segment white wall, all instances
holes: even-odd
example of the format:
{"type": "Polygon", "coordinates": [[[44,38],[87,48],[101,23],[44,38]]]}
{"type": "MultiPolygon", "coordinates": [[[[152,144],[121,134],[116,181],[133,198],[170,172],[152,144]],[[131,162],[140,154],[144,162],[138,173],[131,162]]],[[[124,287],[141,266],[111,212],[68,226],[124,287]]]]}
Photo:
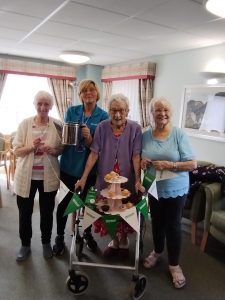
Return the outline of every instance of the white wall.
{"type": "MultiPolygon", "coordinates": [[[[157,64],[156,69],[156,74],[154,94],[156,96],[166,96],[172,103],[174,111],[173,120],[175,125],[179,125],[184,87],[188,85],[193,85],[206,84],[206,80],[201,74],[205,69],[207,64],[214,59],[222,59],[225,63],[225,45],[219,45],[221,46],[211,47],[163,56],[153,57],[146,59],[157,64]]],[[[225,142],[220,142],[197,138],[195,137],[190,137],[190,140],[198,159],[211,161],[221,165],[225,165],[225,142]]]]}

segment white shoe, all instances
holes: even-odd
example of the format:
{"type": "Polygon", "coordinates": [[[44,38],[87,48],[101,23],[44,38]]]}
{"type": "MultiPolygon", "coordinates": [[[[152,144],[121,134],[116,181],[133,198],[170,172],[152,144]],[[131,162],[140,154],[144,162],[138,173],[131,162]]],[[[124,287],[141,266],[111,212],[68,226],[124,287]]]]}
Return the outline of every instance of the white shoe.
{"type": "Polygon", "coordinates": [[[181,267],[178,265],[176,266],[169,266],[169,270],[171,274],[173,282],[174,287],[178,289],[184,287],[186,284],[186,280],[183,274],[181,267]]]}

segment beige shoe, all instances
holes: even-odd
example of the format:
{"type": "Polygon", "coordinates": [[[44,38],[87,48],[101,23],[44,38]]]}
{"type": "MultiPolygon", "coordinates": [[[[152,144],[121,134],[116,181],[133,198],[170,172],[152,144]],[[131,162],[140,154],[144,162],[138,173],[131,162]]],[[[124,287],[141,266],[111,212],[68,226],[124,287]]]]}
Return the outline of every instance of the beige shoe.
{"type": "Polygon", "coordinates": [[[154,250],[149,254],[150,255],[146,257],[144,261],[144,264],[143,264],[145,268],[151,268],[155,266],[160,259],[161,254],[156,253],[154,250]]]}
{"type": "Polygon", "coordinates": [[[174,287],[178,289],[184,287],[186,284],[186,280],[183,274],[181,267],[178,265],[176,266],[169,266],[169,270],[171,274],[173,282],[174,287]]]}

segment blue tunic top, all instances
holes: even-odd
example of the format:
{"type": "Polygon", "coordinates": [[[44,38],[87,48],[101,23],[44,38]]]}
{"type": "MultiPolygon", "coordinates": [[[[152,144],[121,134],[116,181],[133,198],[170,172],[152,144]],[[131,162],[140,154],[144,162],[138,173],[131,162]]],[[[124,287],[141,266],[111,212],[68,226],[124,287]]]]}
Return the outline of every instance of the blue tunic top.
{"type": "MultiPolygon", "coordinates": [[[[152,133],[152,129],[149,129],[143,133],[142,148],[142,158],[147,158],[153,160],[165,160],[177,162],[182,161],[186,161],[196,159],[193,153],[186,134],[180,129],[176,127],[173,127],[169,136],[165,139],[161,140],[154,138],[152,133]]],[[[176,172],[177,176],[165,180],[157,181],[157,190],[159,198],[165,198],[181,196],[188,193],[189,187],[189,175],[187,171],[183,171],[181,172],[176,172]]],[[[149,171],[155,175],[155,168],[151,167],[149,171]]]]}
{"type": "MultiPolygon", "coordinates": [[[[60,160],[60,170],[72,176],[77,177],[81,177],[83,173],[87,158],[91,150],[86,146],[83,152],[78,151],[76,147],[72,145],[66,145],[60,160]]],[[[69,107],[66,113],[65,118],[65,122],[75,122],[80,124],[85,123],[90,130],[92,136],[93,136],[96,128],[99,123],[103,120],[108,119],[108,113],[96,105],[96,106],[90,117],[84,119],[84,112],[83,105],[73,106],[69,107]]],[[[97,173],[94,167],[91,172],[91,174],[97,173]]]]}

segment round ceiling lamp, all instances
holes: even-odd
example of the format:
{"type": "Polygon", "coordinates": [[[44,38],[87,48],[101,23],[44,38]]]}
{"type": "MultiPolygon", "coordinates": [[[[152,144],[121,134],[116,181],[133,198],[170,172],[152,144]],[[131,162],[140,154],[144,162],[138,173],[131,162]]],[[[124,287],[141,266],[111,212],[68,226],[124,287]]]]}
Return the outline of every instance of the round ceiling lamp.
{"type": "Polygon", "coordinates": [[[225,1],[223,0],[206,0],[205,2],[205,6],[207,10],[213,14],[218,16],[222,18],[225,18],[225,1]]]}
{"type": "Polygon", "coordinates": [[[81,64],[86,62],[91,59],[90,58],[87,54],[88,53],[76,51],[65,51],[60,54],[60,58],[64,61],[69,62],[67,63],[77,64],[81,64]]]}

